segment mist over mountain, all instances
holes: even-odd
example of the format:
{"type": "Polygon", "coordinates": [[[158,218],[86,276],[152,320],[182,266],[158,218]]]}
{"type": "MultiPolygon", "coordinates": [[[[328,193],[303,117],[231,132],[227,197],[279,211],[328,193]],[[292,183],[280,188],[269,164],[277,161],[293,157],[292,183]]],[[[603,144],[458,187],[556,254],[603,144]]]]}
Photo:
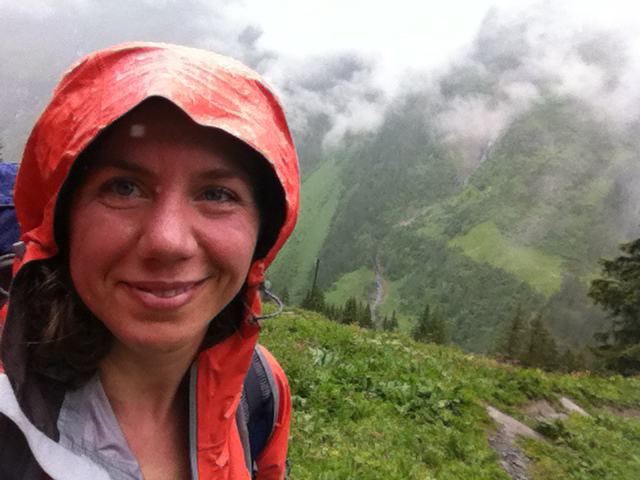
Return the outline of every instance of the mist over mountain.
{"type": "Polygon", "coordinates": [[[108,45],[131,40],[150,40],[189,44],[234,56],[258,70],[273,85],[286,109],[300,157],[304,181],[301,219],[295,234],[269,273],[277,292],[286,289],[298,300],[309,286],[316,257],[321,259],[319,282],[336,304],[353,294],[372,303],[378,319],[396,310],[407,329],[426,302],[446,312],[454,341],[476,351],[488,351],[507,320],[519,306],[547,314],[556,334],[568,344],[587,340],[607,323],[602,313],[590,306],[585,293],[590,279],[598,272],[598,257],[615,253],[619,241],[637,237],[640,194],[639,142],[635,132],[640,123],[640,56],[635,32],[594,26],[570,16],[563,3],[545,1],[527,7],[490,9],[467,49],[436,69],[421,70],[423,52],[417,48],[415,67],[401,72],[389,72],[377,56],[346,46],[342,52],[291,56],[265,46],[263,25],[243,15],[242,2],[174,1],[100,2],[96,0],[22,1],[0,0],[0,57],[4,62],[0,74],[0,138],[3,161],[18,161],[27,134],[64,69],[83,54],[108,45]]]}
{"type": "Polygon", "coordinates": [[[633,134],[638,121],[638,90],[630,45],[617,32],[570,30],[555,13],[543,4],[515,18],[495,10],[488,14],[467,54],[456,60],[438,76],[413,76],[414,82],[390,100],[378,128],[354,130],[325,150],[325,162],[305,178],[300,227],[270,273],[275,283],[300,297],[309,288],[315,257],[320,258],[319,285],[327,291],[327,301],[339,304],[352,295],[375,304],[378,319],[397,310],[409,326],[426,303],[442,310],[448,319],[453,341],[471,350],[490,352],[507,323],[518,309],[543,313],[565,346],[590,341],[594,332],[605,328],[609,320],[589,303],[586,294],[590,278],[598,273],[598,258],[615,253],[618,243],[639,234],[638,223],[638,143],[633,134]]]}

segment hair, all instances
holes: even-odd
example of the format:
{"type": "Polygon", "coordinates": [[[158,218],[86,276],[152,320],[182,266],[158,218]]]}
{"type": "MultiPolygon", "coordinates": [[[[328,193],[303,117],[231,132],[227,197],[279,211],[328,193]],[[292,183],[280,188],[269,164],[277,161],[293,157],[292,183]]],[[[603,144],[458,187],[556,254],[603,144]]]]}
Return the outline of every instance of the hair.
{"type": "MultiPolygon", "coordinates": [[[[54,236],[60,252],[47,259],[31,262],[23,267],[27,280],[21,282],[25,289],[26,297],[34,301],[25,301],[21,307],[30,324],[27,336],[32,360],[37,370],[73,384],[81,383],[92,376],[111,347],[113,336],[106,326],[92,313],[79,296],[72,282],[69,266],[69,215],[75,192],[82,186],[91,171],[91,158],[111,126],[93,140],[77,158],[60,190],[56,204],[54,218],[54,236]]],[[[219,129],[211,128],[212,141],[221,142],[223,148],[232,148],[246,170],[259,215],[259,233],[252,260],[263,259],[274,244],[285,217],[285,198],[283,189],[268,161],[261,154],[245,143],[219,129]]],[[[203,350],[222,341],[237,330],[247,310],[244,300],[248,286],[245,284],[228,305],[210,322],[201,346],[203,350]]]]}

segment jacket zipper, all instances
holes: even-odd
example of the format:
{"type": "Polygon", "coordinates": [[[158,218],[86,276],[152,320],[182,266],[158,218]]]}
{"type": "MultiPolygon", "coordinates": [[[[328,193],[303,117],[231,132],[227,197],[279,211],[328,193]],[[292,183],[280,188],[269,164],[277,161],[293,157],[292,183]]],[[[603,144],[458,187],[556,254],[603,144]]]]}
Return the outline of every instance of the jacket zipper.
{"type": "Polygon", "coordinates": [[[198,480],[197,455],[197,412],[196,391],[197,369],[197,363],[195,360],[190,368],[189,389],[189,452],[191,472],[191,476],[192,480],[198,480]]]}

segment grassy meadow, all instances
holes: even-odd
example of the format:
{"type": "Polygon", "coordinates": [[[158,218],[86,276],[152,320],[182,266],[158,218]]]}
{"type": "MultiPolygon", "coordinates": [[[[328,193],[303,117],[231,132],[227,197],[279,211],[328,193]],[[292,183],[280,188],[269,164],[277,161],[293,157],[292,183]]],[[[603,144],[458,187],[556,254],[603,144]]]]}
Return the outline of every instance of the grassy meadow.
{"type": "Polygon", "coordinates": [[[528,460],[527,468],[531,479],[605,479],[628,480],[640,478],[640,416],[640,379],[551,374],[500,364],[489,358],[465,353],[455,348],[415,343],[402,333],[385,333],[336,324],[315,313],[294,309],[264,323],[260,341],[271,350],[287,372],[292,392],[293,414],[289,454],[292,480],[376,479],[509,479],[486,440],[498,428],[485,412],[485,406],[490,405],[525,423],[545,436],[546,441],[517,440],[528,460]],[[587,411],[589,418],[572,414],[565,420],[535,420],[524,413],[526,406],[540,398],[556,404],[560,396],[567,396],[587,411]]]}
{"type": "Polygon", "coordinates": [[[483,223],[475,226],[463,236],[450,240],[449,246],[460,247],[466,255],[479,262],[486,262],[511,273],[518,278],[528,283],[539,292],[547,297],[559,291],[561,285],[562,271],[562,258],[546,254],[537,249],[512,245],[502,235],[492,223],[483,223]]]}

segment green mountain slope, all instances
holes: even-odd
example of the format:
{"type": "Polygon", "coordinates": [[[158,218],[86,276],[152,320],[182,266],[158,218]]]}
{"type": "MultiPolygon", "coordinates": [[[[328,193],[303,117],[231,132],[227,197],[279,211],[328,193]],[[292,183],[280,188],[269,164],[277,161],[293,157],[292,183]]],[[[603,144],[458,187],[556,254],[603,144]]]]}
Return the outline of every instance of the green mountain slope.
{"type": "Polygon", "coordinates": [[[304,292],[308,288],[309,274],[329,231],[329,228],[342,194],[341,172],[342,168],[338,157],[334,156],[320,166],[302,181],[300,211],[297,227],[285,246],[279,254],[274,266],[270,269],[268,275],[270,280],[280,287],[280,292],[284,286],[292,293],[294,298],[299,299],[304,296],[304,292]]]}
{"type": "Polygon", "coordinates": [[[640,380],[547,374],[500,364],[481,356],[466,354],[457,349],[411,342],[405,334],[388,334],[339,325],[319,315],[300,310],[290,310],[264,324],[261,340],[277,357],[287,373],[292,392],[293,410],[289,458],[292,466],[291,477],[298,480],[313,479],[407,480],[412,479],[508,479],[488,441],[498,429],[485,410],[488,404],[545,434],[545,440],[517,441],[514,445],[530,460],[527,466],[531,479],[630,480],[640,477],[640,418],[627,415],[640,413],[640,380]],[[588,411],[589,418],[572,414],[563,420],[539,419],[531,408],[543,401],[557,409],[560,396],[566,396],[588,411]]]}
{"type": "Polygon", "coordinates": [[[472,169],[462,167],[453,147],[442,140],[424,112],[434,108],[427,95],[412,94],[394,104],[380,130],[371,135],[348,139],[323,166],[307,177],[303,186],[303,200],[313,207],[304,211],[291,247],[287,247],[272,270],[277,288],[296,292],[298,300],[309,286],[315,258],[320,257],[319,286],[330,291],[329,301],[337,303],[353,294],[368,302],[376,288],[383,288],[377,316],[388,315],[393,307],[403,316],[417,316],[426,303],[440,308],[447,315],[454,342],[472,351],[485,352],[492,350],[505,325],[519,307],[544,312],[553,330],[566,345],[588,341],[608,323],[602,313],[590,305],[586,295],[588,280],[599,270],[598,258],[615,252],[629,222],[620,206],[625,190],[625,172],[635,160],[635,152],[624,135],[600,121],[589,108],[568,98],[548,97],[517,116],[472,169]],[[372,272],[370,284],[355,287],[352,278],[364,269],[372,272]]]}

